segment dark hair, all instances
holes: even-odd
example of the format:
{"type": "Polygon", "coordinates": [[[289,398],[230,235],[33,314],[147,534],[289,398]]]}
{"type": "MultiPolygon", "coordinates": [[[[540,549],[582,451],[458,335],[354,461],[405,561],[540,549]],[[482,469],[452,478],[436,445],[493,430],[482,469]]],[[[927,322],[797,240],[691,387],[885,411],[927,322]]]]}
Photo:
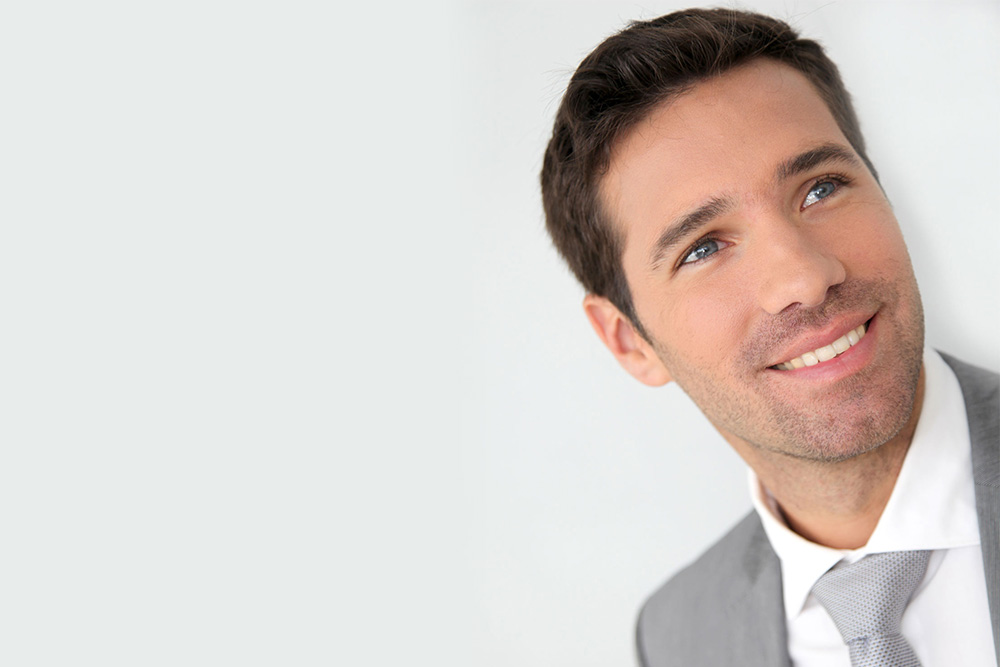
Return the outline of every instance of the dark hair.
{"type": "Polygon", "coordinates": [[[815,41],[800,38],[788,24],[768,16],[729,9],[688,9],[643,22],[632,22],[626,29],[607,39],[583,60],[570,81],[557,113],[553,130],[544,158],[540,181],[547,228],[557,248],[588,292],[607,298],[629,319],[640,335],[648,338],[638,319],[621,263],[623,239],[602,210],[598,192],[601,178],[606,172],[614,144],[661,102],[686,91],[699,82],[757,58],[769,58],[790,66],[805,75],[821,96],[844,135],[875,176],[876,172],[866,156],[863,137],[850,99],[836,67],[815,41]]]}

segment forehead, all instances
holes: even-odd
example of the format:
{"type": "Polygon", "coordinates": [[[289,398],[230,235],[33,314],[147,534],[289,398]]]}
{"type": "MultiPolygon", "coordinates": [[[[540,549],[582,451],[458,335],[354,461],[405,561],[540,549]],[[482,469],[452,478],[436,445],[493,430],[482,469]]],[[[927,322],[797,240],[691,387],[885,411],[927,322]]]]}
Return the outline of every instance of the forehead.
{"type": "Polygon", "coordinates": [[[763,195],[776,166],[792,155],[824,143],[848,144],[820,95],[802,73],[775,61],[759,59],[694,86],[691,90],[658,106],[614,146],[609,168],[601,184],[601,199],[612,221],[624,233],[626,254],[633,252],[659,229],[650,228],[722,194],[744,200],[763,195]]]}

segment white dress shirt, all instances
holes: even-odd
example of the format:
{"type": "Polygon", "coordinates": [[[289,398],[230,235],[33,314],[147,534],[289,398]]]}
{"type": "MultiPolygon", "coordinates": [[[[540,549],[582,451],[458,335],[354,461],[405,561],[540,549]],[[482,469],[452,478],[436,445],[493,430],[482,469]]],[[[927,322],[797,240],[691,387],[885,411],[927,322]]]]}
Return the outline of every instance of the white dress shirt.
{"type": "Polygon", "coordinates": [[[790,530],[780,516],[775,502],[751,470],[749,474],[751,497],[772,547],[780,558],[790,657],[796,667],[850,667],[849,652],[829,615],[810,590],[819,577],[840,560],[853,562],[870,553],[903,550],[933,550],[928,570],[904,614],[901,630],[925,667],[997,667],[991,627],[975,502],[970,440],[963,396],[955,375],[935,351],[924,350],[925,390],[922,410],[914,435],[891,496],[867,545],[853,550],[836,550],[809,541],[790,530]]]}

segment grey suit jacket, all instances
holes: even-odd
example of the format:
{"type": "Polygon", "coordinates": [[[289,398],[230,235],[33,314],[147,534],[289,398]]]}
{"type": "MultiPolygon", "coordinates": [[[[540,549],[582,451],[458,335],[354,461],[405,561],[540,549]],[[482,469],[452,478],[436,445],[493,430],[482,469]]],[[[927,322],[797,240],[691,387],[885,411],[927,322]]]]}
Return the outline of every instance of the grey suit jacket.
{"type": "MultiPolygon", "coordinates": [[[[637,649],[640,663],[646,667],[681,666],[709,666],[772,667],[789,665],[780,565],[755,512],[751,512],[731,531],[690,566],[681,571],[650,597],[641,611],[637,628],[637,649]]],[[[964,396],[969,421],[977,507],[994,643],[1000,665],[1000,430],[997,425],[1000,408],[1000,377],[942,354],[957,376],[964,396]]]]}

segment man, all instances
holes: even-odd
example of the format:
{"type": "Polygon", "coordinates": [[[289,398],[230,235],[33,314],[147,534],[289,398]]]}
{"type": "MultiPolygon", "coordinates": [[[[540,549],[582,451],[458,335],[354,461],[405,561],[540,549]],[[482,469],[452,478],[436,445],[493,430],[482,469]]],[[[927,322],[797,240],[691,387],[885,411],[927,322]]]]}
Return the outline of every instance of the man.
{"type": "Polygon", "coordinates": [[[649,598],[638,621],[638,652],[645,665],[997,665],[1000,642],[998,377],[924,348],[922,304],[901,231],[869,160],[855,114],[835,66],[816,43],[801,39],[784,23],[764,16],[722,9],[683,11],[632,26],[602,43],[577,69],[560,106],[541,175],[548,229],[558,249],[587,290],[584,310],[599,337],[626,370],[648,386],[676,381],[750,467],[754,511],[709,551],[649,598]]]}

